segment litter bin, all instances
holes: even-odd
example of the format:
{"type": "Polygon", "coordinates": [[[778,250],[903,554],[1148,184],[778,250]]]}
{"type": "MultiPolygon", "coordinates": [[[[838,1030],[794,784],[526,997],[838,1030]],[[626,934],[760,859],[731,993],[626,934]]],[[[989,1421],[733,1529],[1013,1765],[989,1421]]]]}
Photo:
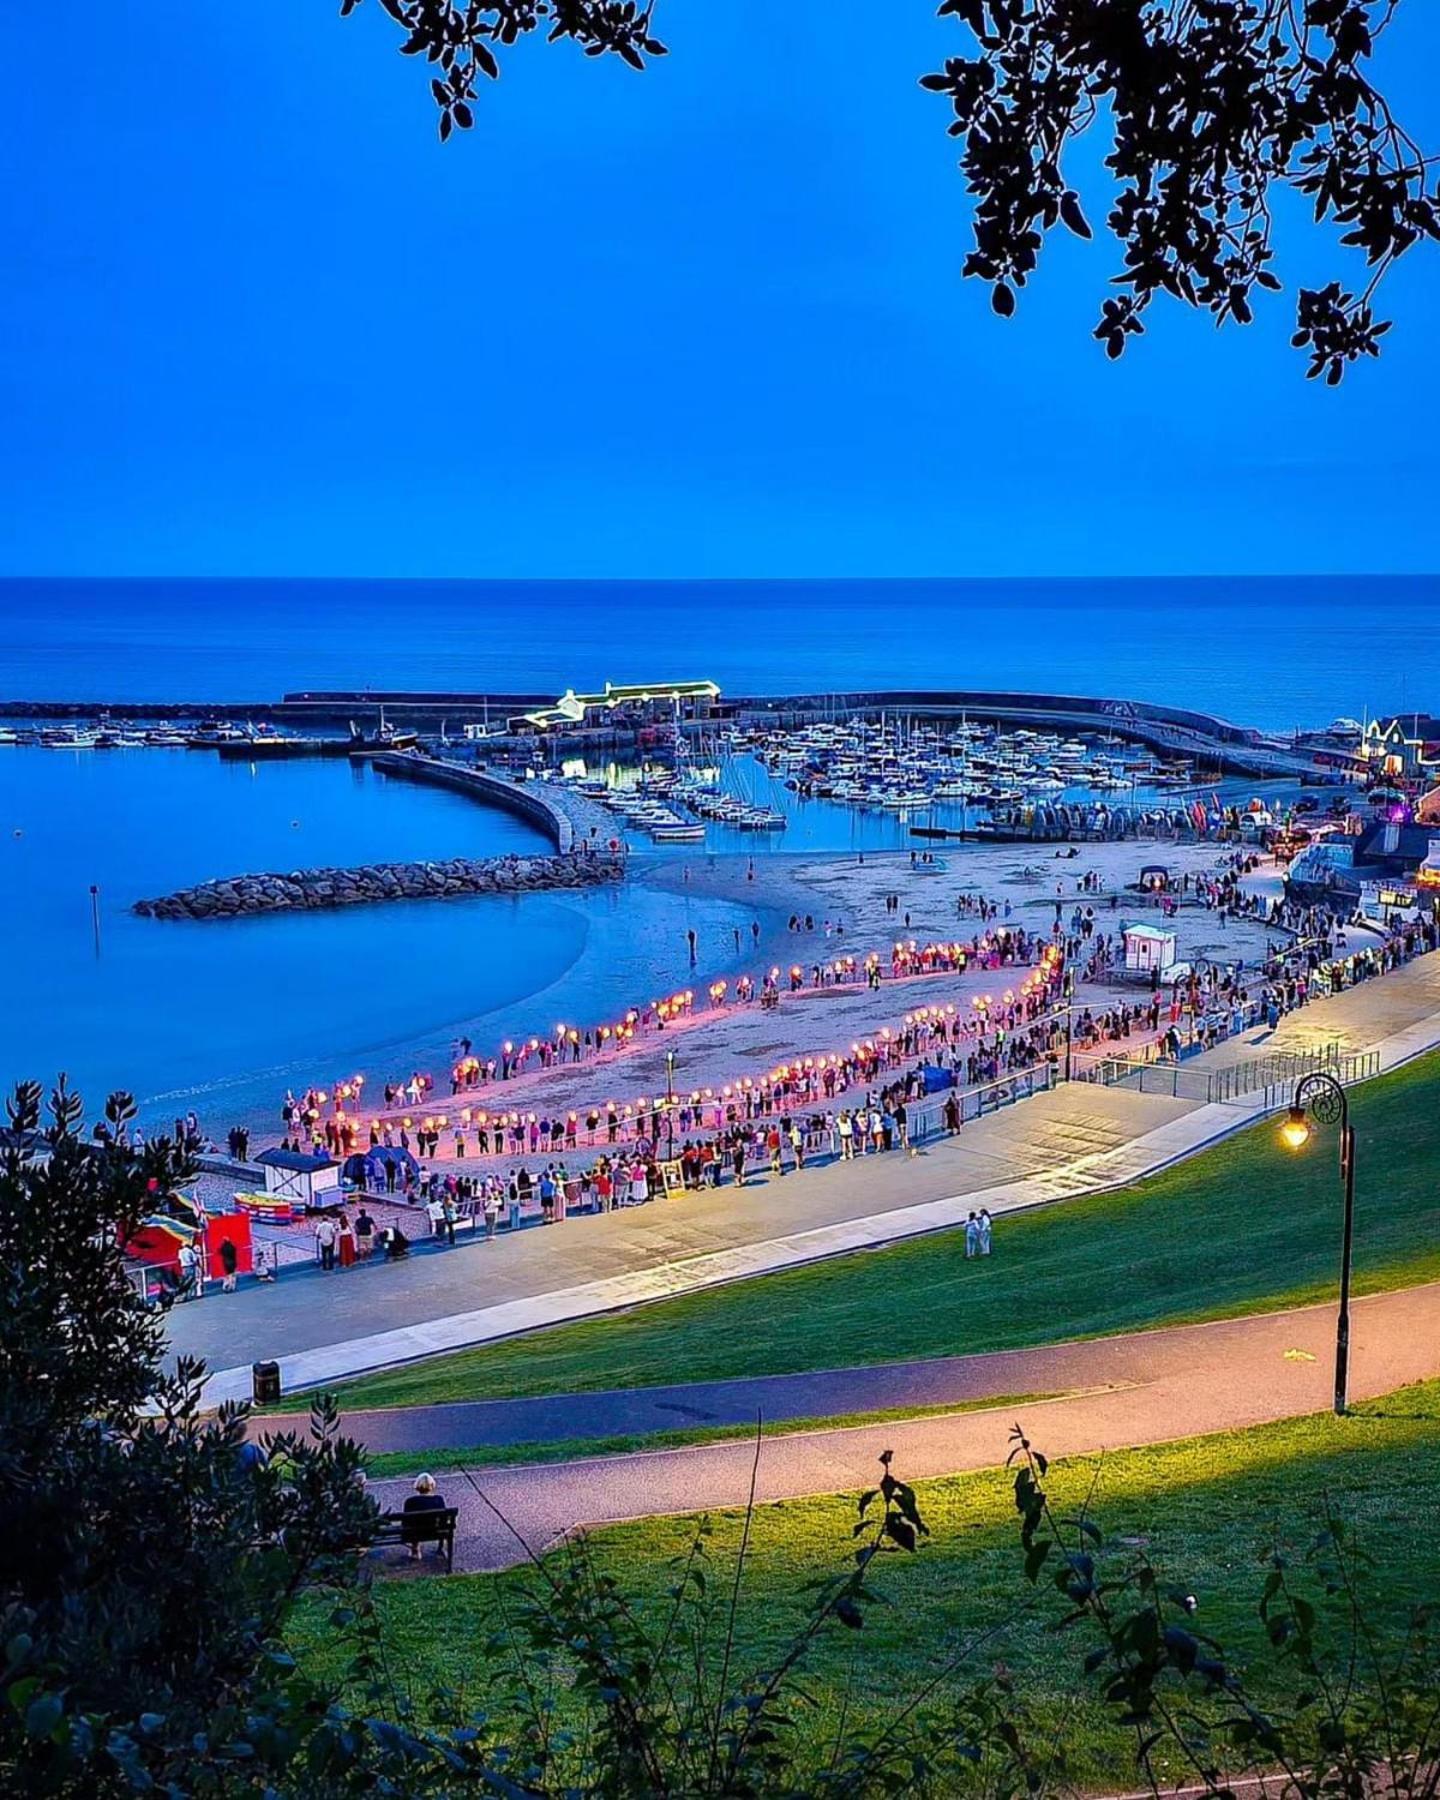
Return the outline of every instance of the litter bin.
{"type": "Polygon", "coordinates": [[[281,1398],[281,1382],[278,1362],[271,1360],[252,1363],[252,1390],[253,1400],[256,1405],[276,1404],[281,1398]]]}

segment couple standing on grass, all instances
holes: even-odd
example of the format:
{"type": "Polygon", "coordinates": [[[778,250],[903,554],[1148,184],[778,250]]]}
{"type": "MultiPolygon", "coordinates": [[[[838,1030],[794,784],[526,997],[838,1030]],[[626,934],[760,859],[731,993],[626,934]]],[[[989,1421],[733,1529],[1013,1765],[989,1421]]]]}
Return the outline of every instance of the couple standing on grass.
{"type": "Polygon", "coordinates": [[[987,1208],[982,1208],[977,1212],[971,1210],[965,1228],[965,1252],[967,1259],[978,1256],[987,1257],[991,1254],[992,1240],[992,1220],[987,1208]]]}

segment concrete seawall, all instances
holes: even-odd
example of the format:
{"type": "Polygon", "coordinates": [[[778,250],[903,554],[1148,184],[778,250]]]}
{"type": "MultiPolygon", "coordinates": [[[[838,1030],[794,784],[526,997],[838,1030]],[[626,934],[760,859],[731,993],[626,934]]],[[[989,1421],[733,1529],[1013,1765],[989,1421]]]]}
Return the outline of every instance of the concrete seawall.
{"type": "Polygon", "coordinates": [[[584,852],[570,855],[476,859],[457,858],[439,862],[377,864],[352,868],[322,868],[283,874],[256,874],[209,882],[162,897],[137,902],[133,910],[142,916],[197,921],[241,917],[288,910],[322,910],[351,905],[426,898],[454,898],[485,894],[511,894],[582,887],[621,880],[624,872],[624,857],[605,853],[584,852]]]}
{"type": "Polygon", "coordinates": [[[501,807],[535,824],[548,835],[561,855],[569,855],[576,841],[576,823],[565,806],[541,788],[540,784],[520,784],[468,765],[400,752],[385,752],[370,757],[372,766],[391,776],[430,785],[442,786],[468,793],[478,801],[501,807]]]}

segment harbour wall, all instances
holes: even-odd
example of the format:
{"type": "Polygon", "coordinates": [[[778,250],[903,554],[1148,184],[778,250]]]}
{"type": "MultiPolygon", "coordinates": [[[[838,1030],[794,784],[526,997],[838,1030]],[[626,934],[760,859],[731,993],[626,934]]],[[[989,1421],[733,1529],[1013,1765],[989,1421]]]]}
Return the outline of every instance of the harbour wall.
{"type": "MultiPolygon", "coordinates": [[[[377,722],[382,708],[391,725],[434,731],[444,720],[455,726],[485,720],[497,727],[510,717],[554,703],[554,694],[408,691],[301,691],[289,691],[271,702],[182,699],[166,702],[0,699],[0,716],[15,718],[95,718],[98,713],[125,720],[213,717],[235,721],[270,719],[302,727],[355,722],[366,727],[377,722]]],[[[1025,712],[1086,719],[1091,728],[1113,728],[1123,735],[1129,724],[1169,724],[1229,742],[1263,742],[1259,732],[1197,710],[1116,697],[1079,696],[1035,691],[899,690],[833,691],[768,695],[725,695],[714,710],[716,717],[831,717],[888,710],[940,716],[961,712],[976,716],[1025,712]]]]}
{"type": "MultiPolygon", "coordinates": [[[[1222,769],[1264,777],[1294,776],[1313,767],[1313,759],[1255,730],[1197,710],[1144,701],[1040,691],[854,690],[845,692],[759,696],[725,696],[707,720],[681,722],[680,730],[706,730],[723,721],[778,727],[894,712],[920,719],[958,720],[1076,730],[1101,730],[1222,769]]],[[[382,715],[394,726],[430,733],[484,720],[496,725],[554,700],[531,693],[296,691],[270,704],[163,704],[0,701],[0,716],[18,718],[94,717],[100,711],[125,720],[210,716],[238,721],[268,720],[294,730],[313,732],[351,723],[377,725],[382,715]]],[[[636,731],[607,728],[570,731],[553,740],[582,748],[634,741],[636,731]]],[[[490,741],[497,748],[536,740],[502,735],[490,741]]]]}
{"type": "Polygon", "coordinates": [[[576,842],[576,822],[560,799],[542,791],[534,784],[520,784],[478,768],[442,759],[417,756],[407,752],[381,752],[370,757],[371,765],[391,776],[428,785],[437,785],[464,792],[482,803],[498,806],[538,826],[551,839],[560,855],[569,855],[576,842]]]}
{"type": "Polygon", "coordinates": [[[320,868],[284,874],[258,874],[211,881],[164,896],[136,902],[133,911],[145,917],[199,921],[251,916],[279,911],[318,910],[386,901],[575,889],[620,880],[624,872],[624,857],[606,852],[585,851],[569,855],[475,859],[457,858],[439,862],[386,863],[347,868],[320,868]]]}

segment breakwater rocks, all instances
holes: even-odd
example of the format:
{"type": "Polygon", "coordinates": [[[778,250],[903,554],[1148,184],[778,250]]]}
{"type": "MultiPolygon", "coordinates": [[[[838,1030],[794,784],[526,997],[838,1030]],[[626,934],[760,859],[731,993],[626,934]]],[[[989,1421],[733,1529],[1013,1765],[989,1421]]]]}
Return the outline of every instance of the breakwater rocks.
{"type": "Polygon", "coordinates": [[[570,855],[472,859],[458,858],[437,862],[386,863],[349,868],[323,868],[283,874],[257,874],[207,882],[166,896],[135,902],[134,911],[143,916],[166,919],[210,920],[289,910],[315,910],[385,901],[457,897],[577,888],[620,880],[624,871],[623,856],[584,852],[570,855]]]}

